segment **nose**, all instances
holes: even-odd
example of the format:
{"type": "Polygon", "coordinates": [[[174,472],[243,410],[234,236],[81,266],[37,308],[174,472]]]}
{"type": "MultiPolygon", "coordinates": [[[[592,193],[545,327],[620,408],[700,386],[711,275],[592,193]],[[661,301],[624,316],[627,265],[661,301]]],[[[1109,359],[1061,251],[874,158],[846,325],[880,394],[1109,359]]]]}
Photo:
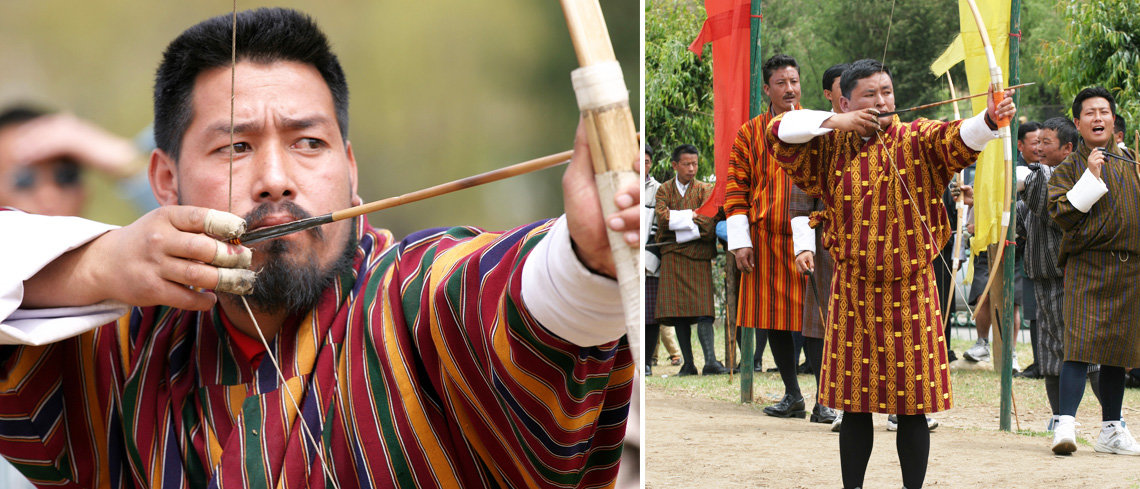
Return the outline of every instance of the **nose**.
{"type": "Polygon", "coordinates": [[[295,197],[297,188],[287,151],[279,144],[270,144],[254,154],[253,170],[255,174],[251,190],[255,201],[260,202],[276,202],[295,197]]]}

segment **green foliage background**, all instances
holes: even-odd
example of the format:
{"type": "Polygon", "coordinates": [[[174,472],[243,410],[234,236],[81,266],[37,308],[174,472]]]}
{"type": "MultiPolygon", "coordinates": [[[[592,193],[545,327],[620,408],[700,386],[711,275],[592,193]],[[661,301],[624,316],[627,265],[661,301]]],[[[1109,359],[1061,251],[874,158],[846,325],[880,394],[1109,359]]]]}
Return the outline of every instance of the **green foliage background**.
{"type": "MultiPolygon", "coordinates": [[[[1105,86],[1116,98],[1118,112],[1129,122],[1130,132],[1140,124],[1140,101],[1137,97],[1140,86],[1140,13],[1134,0],[1057,1],[1057,10],[1063,10],[1063,16],[1066,20],[1063,32],[1052,41],[1044,43],[1045,50],[1039,56],[1048,68],[1049,80],[1056,85],[1064,99],[1070,100],[1083,88],[1094,85],[1105,86]]],[[[1132,137],[1126,137],[1127,144],[1133,144],[1132,137]]],[[[1072,110],[1066,105],[1066,115],[1072,110]]]]}
{"type": "MultiPolygon", "coordinates": [[[[518,0],[383,2],[338,0],[323,2],[240,0],[238,10],[273,5],[297,8],[311,14],[326,32],[346,71],[350,89],[351,140],[361,170],[361,196],[368,201],[387,197],[570,148],[579,114],[568,75],[577,65],[559,2],[518,0]]],[[[153,74],[165,46],[184,29],[204,19],[231,11],[231,1],[182,2],[169,0],[103,0],[84,2],[57,0],[4,0],[0,5],[0,107],[20,101],[73,112],[126,137],[136,135],[151,122],[153,74]]],[[[421,228],[462,224],[502,229],[561,213],[560,170],[550,170],[371,215],[371,223],[393,229],[398,236],[421,228]]],[[[602,6],[631,97],[635,120],[640,120],[640,10],[636,1],[602,0],[602,6]]],[[[87,216],[123,225],[135,218],[134,210],[120,201],[107,181],[91,176],[94,191],[87,216]]]]}
{"type": "MultiPolygon", "coordinates": [[[[796,58],[800,65],[803,107],[823,110],[831,106],[822,96],[821,77],[826,67],[861,58],[885,59],[895,82],[898,109],[950,98],[946,77],[935,77],[928,68],[959,32],[958,0],[764,0],[761,45],[763,59],[782,52],[796,58]]],[[[1020,80],[1038,84],[1019,91],[1019,119],[1040,121],[1055,116],[1066,115],[1073,96],[1086,85],[1103,84],[1116,89],[1123,114],[1130,120],[1140,122],[1140,103],[1136,99],[1140,62],[1140,17],[1133,1],[1021,0],[1020,80]]],[[[687,50],[706,17],[700,0],[646,0],[646,133],[649,141],[659,148],[655,170],[660,176],[668,165],[665,150],[682,143],[694,143],[702,149],[701,177],[707,179],[712,174],[712,101],[710,48],[706,47],[704,59],[699,60],[687,50]]],[[[953,117],[952,107],[948,105],[909,116],[937,119],[953,117]]],[[[968,93],[964,67],[961,63],[951,70],[959,95],[968,93]]],[[[959,107],[969,115],[967,103],[959,107]]]]}

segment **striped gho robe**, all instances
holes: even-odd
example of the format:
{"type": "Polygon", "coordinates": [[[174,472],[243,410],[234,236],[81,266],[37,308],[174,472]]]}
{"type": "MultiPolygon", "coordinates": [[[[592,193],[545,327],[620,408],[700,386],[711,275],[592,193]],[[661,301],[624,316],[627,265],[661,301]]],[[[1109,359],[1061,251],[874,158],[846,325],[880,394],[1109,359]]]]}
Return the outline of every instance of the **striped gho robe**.
{"type": "Polygon", "coordinates": [[[785,143],[777,136],[786,114],[774,119],[766,136],[774,157],[803,192],[822,198],[827,210],[817,214],[823,244],[831,253],[835,267],[830,293],[820,388],[820,403],[843,411],[903,414],[931,413],[951,408],[952,399],[944,334],[932,262],[952,232],[942,201],[942,192],[955,172],[971,164],[978,155],[959,137],[961,121],[943,123],[925,119],[903,124],[896,116],[891,127],[866,141],[854,132],[830,131],[800,144],[785,143]]]}
{"type": "MultiPolygon", "coordinates": [[[[802,332],[804,337],[824,339],[824,319],[827,314],[827,299],[833,273],[834,263],[828,251],[822,244],[822,234],[813,228],[811,240],[815,248],[813,259],[815,270],[810,274],[805,276],[805,284],[802,332]],[[817,296],[820,303],[816,302],[817,296]]],[[[796,186],[792,186],[789,193],[789,209],[792,220],[798,217],[807,218],[810,226],[812,214],[826,210],[822,200],[808,195],[796,186]]],[[[818,219],[814,224],[818,226],[818,219]]]]}
{"type": "MultiPolygon", "coordinates": [[[[1055,168],[1048,185],[1049,213],[1063,231],[1059,261],[1064,270],[1063,315],[1064,329],[1064,360],[1131,368],[1140,365],[1140,298],[1135,283],[1140,272],[1140,169],[1133,164],[1106,157],[1101,170],[1100,185],[1107,186],[1107,192],[1085,211],[1074,206],[1069,192],[1080,193],[1088,185],[1097,186],[1096,178],[1087,172],[1087,162],[1091,149],[1080,140],[1077,149],[1055,168]]],[[[1133,153],[1123,151],[1113,144],[1108,144],[1108,152],[1134,158],[1133,153]]]]}
{"type": "Polygon", "coordinates": [[[1025,242],[1024,265],[1026,274],[1032,281],[1037,304],[1038,319],[1037,356],[1034,361],[1043,375],[1059,376],[1063,360],[1064,324],[1062,319],[1064,270],[1058,263],[1063,232],[1048,213],[1048,184],[1054,169],[1044,164],[1029,164],[1030,173],[1026,178],[1017,208],[1018,212],[1017,223],[1019,230],[1024,229],[1025,242]]]}
{"type": "Polygon", "coordinates": [[[161,307],[135,308],[119,321],[49,346],[0,347],[0,451],[41,486],[133,488],[456,487],[605,487],[615,480],[631,393],[632,359],[625,341],[594,347],[576,347],[541,327],[521,304],[522,262],[548,229],[549,223],[537,223],[497,234],[464,227],[419,232],[395,244],[390,233],[360,222],[354,268],[326,290],[315,310],[287,322],[260,355],[276,357],[289,387],[284,389],[271,362],[245,351],[218,308],[202,313],[161,307]],[[316,436],[316,447],[302,431],[302,424],[316,436]],[[291,393],[301,410],[285,397],[291,393]]]}
{"type": "Polygon", "coordinates": [[[715,223],[712,219],[694,213],[694,222],[699,229],[700,237],[684,243],[677,243],[676,232],[669,229],[669,210],[695,210],[712,194],[713,185],[693,179],[684,195],[678,190],[676,177],[660,185],[655,196],[655,218],[657,222],[658,242],[662,243],[660,275],[656,301],[655,318],[666,324],[672,324],[668,318],[687,318],[714,315],[712,271],[711,260],[716,257],[715,223]]]}
{"type": "Polygon", "coordinates": [[[789,201],[792,182],[771,156],[765,137],[765,130],[773,117],[770,109],[748,121],[739,129],[730,157],[724,207],[725,213],[729,220],[730,248],[733,244],[734,223],[746,218],[755,267],[752,273],[741,273],[737,306],[737,320],[739,326],[779,330],[800,331],[802,327],[805,279],[795,269],[789,201]]]}

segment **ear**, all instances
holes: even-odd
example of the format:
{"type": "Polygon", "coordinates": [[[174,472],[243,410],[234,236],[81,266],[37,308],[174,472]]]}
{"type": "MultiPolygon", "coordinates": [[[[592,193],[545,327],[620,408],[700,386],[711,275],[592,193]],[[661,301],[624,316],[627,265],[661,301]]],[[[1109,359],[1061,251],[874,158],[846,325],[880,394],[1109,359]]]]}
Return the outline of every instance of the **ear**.
{"type": "Polygon", "coordinates": [[[350,199],[351,205],[355,206],[364,203],[358,192],[358,184],[359,180],[358,175],[358,168],[352,148],[351,142],[346,140],[346,154],[349,165],[350,199]]]}
{"type": "Polygon", "coordinates": [[[160,205],[177,205],[179,201],[178,170],[176,162],[161,149],[155,149],[151,154],[148,172],[149,179],[153,194],[160,205]]]}
{"type": "Polygon", "coordinates": [[[843,112],[849,112],[851,107],[850,106],[851,104],[849,99],[844,96],[840,96],[840,107],[843,112]]]}

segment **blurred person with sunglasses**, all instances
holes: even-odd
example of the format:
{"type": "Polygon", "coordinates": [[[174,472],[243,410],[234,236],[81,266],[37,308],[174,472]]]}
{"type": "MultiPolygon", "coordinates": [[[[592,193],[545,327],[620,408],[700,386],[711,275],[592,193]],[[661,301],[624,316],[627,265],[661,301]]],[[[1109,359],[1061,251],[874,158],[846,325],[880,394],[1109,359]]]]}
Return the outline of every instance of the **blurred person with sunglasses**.
{"type": "Polygon", "coordinates": [[[14,106],[0,112],[0,207],[11,207],[35,214],[66,216],[81,215],[88,195],[83,181],[83,169],[91,168],[121,180],[126,180],[135,175],[145,162],[143,155],[130,140],[110,133],[89,122],[67,113],[52,113],[24,106],[14,106]]]}

